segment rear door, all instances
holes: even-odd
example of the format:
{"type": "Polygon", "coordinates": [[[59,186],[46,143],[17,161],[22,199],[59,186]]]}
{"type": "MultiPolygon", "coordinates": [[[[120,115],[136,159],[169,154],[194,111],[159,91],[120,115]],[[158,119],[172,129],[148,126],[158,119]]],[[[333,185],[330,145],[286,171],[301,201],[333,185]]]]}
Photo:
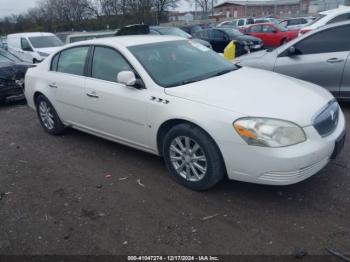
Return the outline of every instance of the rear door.
{"type": "Polygon", "coordinates": [[[278,56],[274,71],[301,79],[307,81],[311,82],[326,88],[332,92],[334,96],[339,97],[339,93],[345,64],[350,52],[350,26],[348,25],[329,29],[313,34],[294,45],[297,55],[289,56],[287,50],[278,56]]]}
{"type": "Polygon", "coordinates": [[[63,51],[53,58],[49,75],[47,84],[53,95],[54,101],[52,101],[61,119],[71,124],[81,127],[87,127],[85,105],[85,83],[86,79],[85,74],[86,70],[85,66],[89,49],[89,46],[80,46],[78,47],[70,48],[63,51]]]}

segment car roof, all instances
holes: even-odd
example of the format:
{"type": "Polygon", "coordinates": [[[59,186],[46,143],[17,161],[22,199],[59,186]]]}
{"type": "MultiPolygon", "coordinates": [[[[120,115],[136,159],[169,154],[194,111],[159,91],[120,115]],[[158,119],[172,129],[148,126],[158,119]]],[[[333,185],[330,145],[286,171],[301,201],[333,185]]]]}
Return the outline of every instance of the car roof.
{"type": "Polygon", "coordinates": [[[332,14],[336,15],[345,13],[350,12],[350,7],[346,6],[340,6],[342,7],[338,7],[338,8],[325,11],[319,13],[319,14],[324,15],[334,15],[332,14]]]}
{"type": "Polygon", "coordinates": [[[8,37],[13,37],[17,36],[19,37],[24,36],[28,37],[43,36],[50,36],[54,35],[54,34],[46,32],[29,32],[27,33],[21,33],[13,34],[9,34],[8,37]]]}
{"type": "Polygon", "coordinates": [[[103,38],[96,39],[78,42],[76,44],[72,44],[71,46],[89,44],[97,44],[104,45],[102,44],[111,45],[120,45],[126,47],[148,44],[167,42],[172,41],[185,40],[185,38],[177,37],[179,36],[163,35],[131,35],[129,36],[118,36],[103,38]]]}

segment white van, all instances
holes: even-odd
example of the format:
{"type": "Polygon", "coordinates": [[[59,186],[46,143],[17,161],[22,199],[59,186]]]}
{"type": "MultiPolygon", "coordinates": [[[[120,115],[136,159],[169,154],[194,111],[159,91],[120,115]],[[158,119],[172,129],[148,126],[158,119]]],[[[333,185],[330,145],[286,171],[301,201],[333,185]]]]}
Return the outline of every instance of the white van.
{"type": "Polygon", "coordinates": [[[40,62],[52,53],[58,49],[63,43],[58,37],[51,33],[33,32],[35,33],[27,33],[11,34],[7,36],[8,51],[12,53],[22,59],[23,61],[31,63],[36,63],[40,62]]]}

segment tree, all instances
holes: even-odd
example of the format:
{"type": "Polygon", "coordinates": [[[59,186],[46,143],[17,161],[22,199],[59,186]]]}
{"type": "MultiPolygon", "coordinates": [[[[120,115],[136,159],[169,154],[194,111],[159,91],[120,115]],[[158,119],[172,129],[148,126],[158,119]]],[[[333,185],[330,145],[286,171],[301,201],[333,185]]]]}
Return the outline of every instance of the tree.
{"type": "Polygon", "coordinates": [[[178,5],[179,0],[154,0],[154,5],[156,9],[157,19],[157,23],[162,22],[166,20],[166,11],[170,8],[176,8],[178,5]]]}
{"type": "Polygon", "coordinates": [[[217,2],[217,0],[195,0],[195,2],[199,5],[203,12],[203,18],[208,18],[209,12],[209,10],[211,10],[213,11],[214,4],[218,3],[217,2]]]}

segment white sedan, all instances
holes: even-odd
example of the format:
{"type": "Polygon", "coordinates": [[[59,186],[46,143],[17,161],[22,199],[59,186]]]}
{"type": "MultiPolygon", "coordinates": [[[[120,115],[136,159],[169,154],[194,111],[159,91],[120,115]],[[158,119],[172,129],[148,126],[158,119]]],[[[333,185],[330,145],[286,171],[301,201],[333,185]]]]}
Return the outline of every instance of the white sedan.
{"type": "Polygon", "coordinates": [[[199,44],[173,36],[127,36],[92,40],[67,46],[49,57],[35,68],[29,69],[25,81],[25,93],[29,106],[36,110],[42,126],[48,134],[60,135],[67,126],[164,157],[166,165],[172,175],[182,184],[195,190],[208,190],[226,176],[231,179],[255,183],[274,185],[285,185],[299,182],[317,173],[341,151],[345,138],[345,118],[338,104],[330,93],[321,87],[289,77],[257,69],[239,67],[228,62],[214,52],[199,44]]]}

